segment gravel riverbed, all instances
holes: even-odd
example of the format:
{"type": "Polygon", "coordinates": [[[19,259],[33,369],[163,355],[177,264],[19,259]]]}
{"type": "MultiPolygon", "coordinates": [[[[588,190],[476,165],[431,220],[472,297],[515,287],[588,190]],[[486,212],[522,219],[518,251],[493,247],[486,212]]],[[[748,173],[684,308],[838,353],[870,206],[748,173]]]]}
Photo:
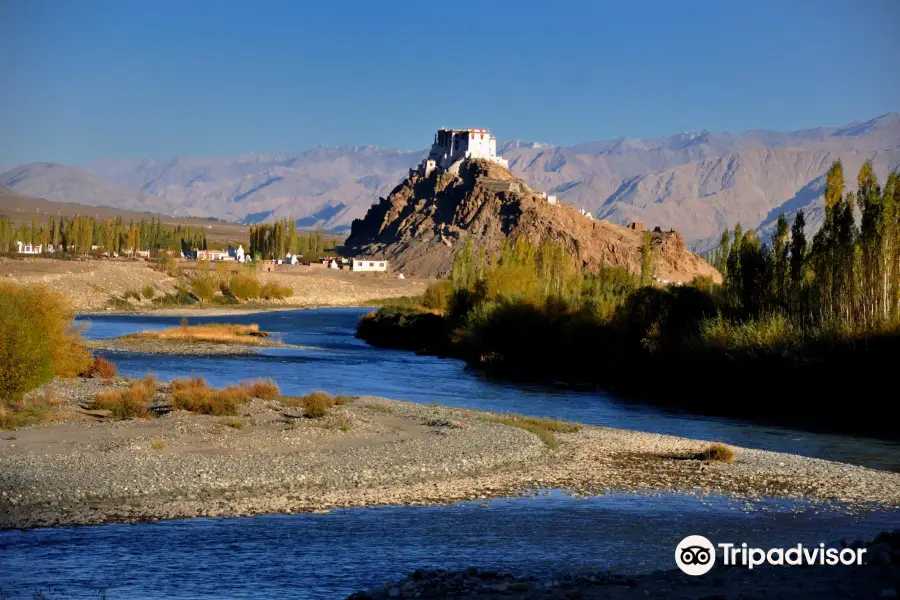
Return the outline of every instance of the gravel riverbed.
{"type": "Polygon", "coordinates": [[[91,349],[98,350],[129,352],[138,352],[146,354],[159,354],[183,356],[237,356],[258,353],[261,348],[280,348],[307,349],[302,346],[286,344],[272,340],[251,344],[224,343],[209,341],[168,339],[159,340],[129,336],[123,336],[116,338],[86,340],[86,346],[91,349]]]}
{"type": "MultiPolygon", "coordinates": [[[[155,418],[111,421],[86,414],[81,410],[99,390],[126,387],[130,381],[122,377],[112,382],[80,379],[53,382],[52,389],[62,403],[50,423],[0,433],[0,529],[152,520],[202,516],[230,516],[328,510],[332,508],[375,505],[434,504],[532,493],[558,487],[574,495],[602,494],[609,491],[719,493],[751,500],[768,496],[834,504],[845,510],[900,507],[900,474],[791,455],[737,448],[734,465],[693,459],[706,443],[671,436],[587,426],[574,433],[556,433],[560,445],[552,451],[538,436],[518,427],[489,420],[489,413],[362,396],[332,410],[322,419],[305,418],[302,409],[256,399],[240,407],[238,416],[224,418],[173,411],[155,418]]],[[[168,391],[162,383],[153,402],[165,406],[168,391]]]]}

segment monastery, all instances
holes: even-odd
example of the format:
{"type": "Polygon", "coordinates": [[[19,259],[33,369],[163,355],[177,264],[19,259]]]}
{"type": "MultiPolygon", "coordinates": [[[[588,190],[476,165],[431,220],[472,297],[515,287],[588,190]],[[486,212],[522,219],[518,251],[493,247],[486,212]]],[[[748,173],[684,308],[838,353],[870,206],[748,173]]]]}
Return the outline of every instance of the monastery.
{"type": "Polygon", "coordinates": [[[484,159],[501,165],[508,168],[508,161],[496,155],[496,140],[488,130],[475,128],[465,129],[441,129],[436,132],[433,144],[429,154],[418,167],[418,172],[427,177],[432,171],[457,173],[461,162],[468,158],[484,159]]]}

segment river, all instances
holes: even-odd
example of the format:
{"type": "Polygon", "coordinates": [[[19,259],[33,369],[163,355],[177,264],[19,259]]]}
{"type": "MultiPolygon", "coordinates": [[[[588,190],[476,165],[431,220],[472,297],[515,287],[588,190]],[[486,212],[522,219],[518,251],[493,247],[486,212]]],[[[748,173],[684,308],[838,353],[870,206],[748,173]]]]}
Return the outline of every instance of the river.
{"type": "MultiPolygon", "coordinates": [[[[461,568],[475,564],[529,575],[586,566],[633,574],[674,567],[673,548],[687,534],[702,534],[714,540],[770,546],[826,543],[845,536],[869,536],[900,524],[900,512],[882,511],[855,515],[769,499],[753,505],[716,496],[642,495],[614,494],[592,499],[573,499],[555,491],[546,496],[437,507],[386,507],[335,511],[330,514],[182,520],[151,524],[117,525],[0,532],[0,598],[81,598],[137,599],[152,598],[341,598],[358,589],[399,577],[416,568],[461,568]]],[[[216,386],[259,377],[273,377],[285,393],[294,394],[320,389],[334,393],[364,394],[490,410],[549,416],[605,426],[637,429],[793,453],[900,471],[900,444],[844,435],[829,435],[669,411],[620,400],[601,392],[583,392],[491,380],[465,367],[462,362],[369,347],[352,336],[363,309],[325,309],[192,319],[188,321],[256,323],[285,342],[305,346],[303,350],[270,349],[261,356],[233,358],[192,358],[109,352],[123,374],[139,376],[149,372],[163,379],[200,374],[216,386]]],[[[178,317],[130,316],[97,316],[81,319],[86,337],[100,338],[179,324],[178,317]]]]}

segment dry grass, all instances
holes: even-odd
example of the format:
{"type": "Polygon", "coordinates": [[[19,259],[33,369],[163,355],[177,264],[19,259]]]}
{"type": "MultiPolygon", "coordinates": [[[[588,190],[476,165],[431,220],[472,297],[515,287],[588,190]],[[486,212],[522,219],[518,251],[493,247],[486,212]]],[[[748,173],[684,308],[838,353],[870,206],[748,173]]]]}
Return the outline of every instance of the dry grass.
{"type": "Polygon", "coordinates": [[[62,402],[58,399],[48,386],[42,394],[33,394],[29,396],[23,397],[7,406],[0,402],[0,429],[14,429],[47,421],[54,409],[62,402]]]}
{"type": "Polygon", "coordinates": [[[105,379],[110,379],[115,377],[118,372],[115,364],[101,356],[96,356],[82,375],[88,378],[92,378],[97,377],[105,379]]]}
{"type": "Polygon", "coordinates": [[[278,395],[280,390],[276,383],[270,379],[261,379],[251,382],[243,382],[239,385],[243,385],[251,397],[259,398],[265,400],[274,400],[278,395]]]}
{"type": "Polygon", "coordinates": [[[387,413],[391,413],[394,411],[393,407],[387,404],[379,402],[367,402],[363,405],[368,409],[375,410],[379,412],[387,413]]]}
{"type": "Polygon", "coordinates": [[[153,442],[151,446],[153,450],[160,451],[162,451],[165,447],[164,443],[163,443],[159,441],[155,441],[157,442],[153,442]]]}
{"type": "Polygon", "coordinates": [[[579,431],[582,425],[543,417],[532,417],[516,414],[507,415],[489,415],[481,417],[485,421],[517,427],[535,434],[551,449],[559,448],[560,442],[555,433],[571,433],[579,431]]]}
{"type": "Polygon", "coordinates": [[[276,398],[280,389],[273,380],[261,380],[242,382],[220,390],[209,387],[202,377],[188,379],[174,380],[169,384],[172,395],[172,408],[203,414],[218,416],[230,416],[236,414],[238,406],[254,398],[268,400],[276,398]]]}
{"type": "Polygon", "coordinates": [[[712,443],[696,455],[697,459],[705,461],[713,461],[724,462],[728,464],[733,464],[735,459],[735,453],[733,449],[722,443],[712,443]]]}
{"type": "Polygon", "coordinates": [[[321,418],[327,415],[330,408],[336,405],[341,405],[345,404],[353,398],[345,395],[333,396],[325,392],[319,391],[314,391],[306,395],[299,397],[280,397],[278,401],[285,405],[304,408],[306,418],[321,418]]]}
{"type": "Polygon", "coordinates": [[[245,424],[242,420],[234,418],[225,418],[219,420],[219,424],[223,426],[232,428],[236,430],[241,430],[245,424]]]}
{"type": "Polygon", "coordinates": [[[259,330],[258,324],[243,325],[235,324],[208,324],[189,326],[184,322],[181,326],[158,331],[147,331],[127,336],[132,339],[140,339],[163,340],[183,342],[211,342],[229,344],[254,345],[263,345],[267,343],[265,339],[269,334],[259,330]]]}
{"type": "Polygon", "coordinates": [[[150,416],[150,399],[156,391],[156,380],[149,375],[147,378],[133,382],[126,390],[111,390],[98,393],[93,404],[93,409],[109,410],[111,417],[122,419],[135,418],[146,418],[150,416]]]}

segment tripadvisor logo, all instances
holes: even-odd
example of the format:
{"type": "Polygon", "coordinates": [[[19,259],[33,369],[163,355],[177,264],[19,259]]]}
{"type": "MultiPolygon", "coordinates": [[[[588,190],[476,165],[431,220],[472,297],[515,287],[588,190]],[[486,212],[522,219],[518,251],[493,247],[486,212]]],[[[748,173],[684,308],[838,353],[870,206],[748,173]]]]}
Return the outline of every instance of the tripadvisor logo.
{"type": "Polygon", "coordinates": [[[793,566],[810,565],[835,566],[839,564],[848,565],[862,565],[866,548],[827,548],[821,542],[818,546],[806,547],[800,544],[786,548],[771,548],[767,550],[750,547],[746,544],[720,543],[715,545],[706,538],[698,535],[691,535],[680,541],[675,550],[675,561],[680,570],[691,576],[703,575],[712,569],[716,561],[716,546],[722,550],[723,566],[742,566],[751,569],[764,564],[793,566]]]}
{"type": "Polygon", "coordinates": [[[707,573],[715,565],[715,549],[712,543],[705,537],[698,535],[690,535],[682,540],[676,548],[675,555],[676,563],[681,570],[688,575],[697,576],[707,573]]]}

